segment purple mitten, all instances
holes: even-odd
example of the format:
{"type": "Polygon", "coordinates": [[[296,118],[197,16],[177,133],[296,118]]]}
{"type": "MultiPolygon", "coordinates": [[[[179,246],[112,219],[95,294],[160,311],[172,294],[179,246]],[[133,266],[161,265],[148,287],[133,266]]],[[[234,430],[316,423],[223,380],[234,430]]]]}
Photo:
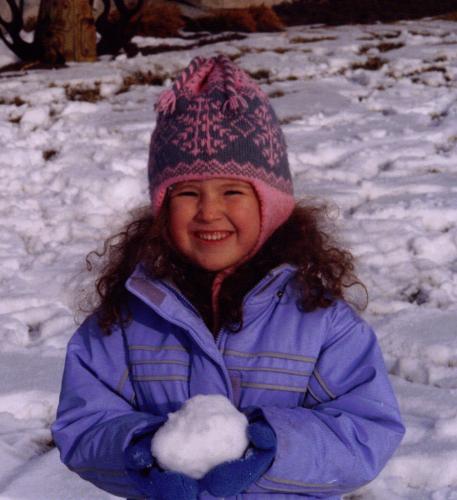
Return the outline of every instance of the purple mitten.
{"type": "Polygon", "coordinates": [[[196,500],[199,488],[197,481],[183,474],[174,472],[161,470],[156,464],[151,452],[151,446],[152,434],[147,434],[127,447],[124,454],[124,461],[127,473],[139,491],[149,499],[156,500],[196,500]]]}
{"type": "Polygon", "coordinates": [[[222,497],[236,495],[244,491],[254,482],[265,473],[271,464],[276,454],[276,437],[274,431],[264,419],[248,425],[248,436],[252,446],[247,452],[245,457],[238,460],[225,462],[211,469],[199,482],[200,488],[207,491],[217,497],[222,497]]]}

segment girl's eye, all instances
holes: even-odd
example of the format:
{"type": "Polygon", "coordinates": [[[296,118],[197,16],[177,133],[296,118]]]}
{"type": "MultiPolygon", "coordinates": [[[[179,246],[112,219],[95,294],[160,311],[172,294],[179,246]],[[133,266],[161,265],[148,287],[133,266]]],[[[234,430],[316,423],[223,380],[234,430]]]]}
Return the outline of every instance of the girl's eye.
{"type": "Polygon", "coordinates": [[[229,190],[225,191],[225,194],[228,195],[239,195],[243,194],[243,192],[238,190],[229,190]]]}
{"type": "Polygon", "coordinates": [[[194,197],[198,196],[198,193],[194,191],[189,191],[185,190],[176,193],[175,196],[184,197],[194,197]]]}

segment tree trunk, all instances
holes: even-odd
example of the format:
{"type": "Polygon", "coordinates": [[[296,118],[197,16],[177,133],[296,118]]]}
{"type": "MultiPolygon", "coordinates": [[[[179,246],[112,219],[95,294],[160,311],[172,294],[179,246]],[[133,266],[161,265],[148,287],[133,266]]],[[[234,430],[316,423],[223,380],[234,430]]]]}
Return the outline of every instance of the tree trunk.
{"type": "Polygon", "coordinates": [[[62,64],[67,61],[94,61],[96,57],[96,33],[94,19],[90,0],[41,0],[35,37],[36,42],[43,48],[44,62],[55,64],[62,64]]]}

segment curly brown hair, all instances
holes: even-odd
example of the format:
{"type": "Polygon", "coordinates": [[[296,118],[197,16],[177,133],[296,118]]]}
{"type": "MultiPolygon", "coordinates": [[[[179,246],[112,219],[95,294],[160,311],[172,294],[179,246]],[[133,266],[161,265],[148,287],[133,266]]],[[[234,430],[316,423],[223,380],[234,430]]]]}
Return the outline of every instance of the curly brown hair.
{"type": "MultiPolygon", "coordinates": [[[[289,263],[297,267],[295,283],[299,292],[298,306],[307,312],[322,307],[329,307],[335,299],[345,298],[347,290],[354,285],[360,285],[365,293],[365,305],[355,304],[360,310],[367,305],[367,289],[354,273],[354,257],[349,251],[340,247],[331,235],[330,217],[327,205],[311,206],[297,203],[288,220],[276,230],[255,256],[239,267],[224,280],[219,295],[219,310],[218,327],[224,327],[233,332],[239,331],[243,324],[242,301],[247,292],[274,267],[284,263],[289,263]]],[[[174,250],[167,234],[167,205],[157,217],[153,216],[149,206],[138,209],[122,231],[106,240],[102,252],[93,251],[86,256],[87,270],[93,270],[93,258],[103,258],[102,266],[96,284],[96,296],[92,303],[92,311],[97,312],[99,325],[104,333],[109,334],[116,323],[130,321],[130,314],[126,308],[128,292],[125,287],[125,282],[140,262],[150,277],[171,279],[200,313],[208,328],[215,333],[211,296],[212,283],[217,273],[204,270],[194,265],[174,250]]]]}

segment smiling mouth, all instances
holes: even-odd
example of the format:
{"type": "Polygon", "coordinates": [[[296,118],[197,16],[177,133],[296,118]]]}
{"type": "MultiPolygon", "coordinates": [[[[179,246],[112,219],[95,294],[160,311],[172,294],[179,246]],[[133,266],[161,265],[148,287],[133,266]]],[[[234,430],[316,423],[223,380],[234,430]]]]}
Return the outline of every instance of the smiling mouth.
{"type": "Polygon", "coordinates": [[[201,232],[199,231],[194,233],[197,238],[206,241],[219,241],[227,239],[232,233],[229,231],[223,231],[201,232]]]}

